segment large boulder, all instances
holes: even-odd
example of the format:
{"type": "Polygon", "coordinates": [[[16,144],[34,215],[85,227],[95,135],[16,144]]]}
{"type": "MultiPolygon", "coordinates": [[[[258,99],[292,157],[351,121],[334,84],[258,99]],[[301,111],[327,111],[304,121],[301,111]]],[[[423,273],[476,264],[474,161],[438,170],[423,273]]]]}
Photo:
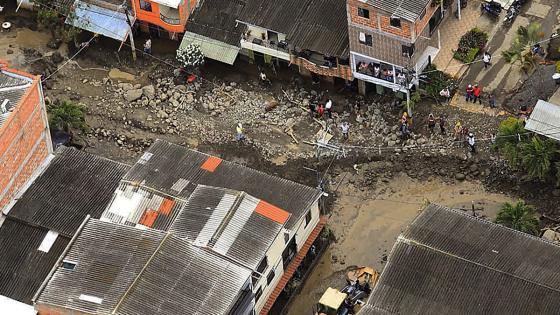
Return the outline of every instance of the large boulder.
{"type": "Polygon", "coordinates": [[[142,89],[132,89],[125,92],[124,97],[127,100],[125,101],[131,102],[135,101],[141,98],[143,94],[143,93],[142,89]]]}

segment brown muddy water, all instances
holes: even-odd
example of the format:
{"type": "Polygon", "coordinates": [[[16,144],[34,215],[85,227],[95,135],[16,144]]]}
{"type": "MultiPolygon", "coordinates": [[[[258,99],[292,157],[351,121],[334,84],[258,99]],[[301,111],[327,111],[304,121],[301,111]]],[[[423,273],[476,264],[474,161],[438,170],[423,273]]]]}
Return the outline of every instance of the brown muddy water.
{"type": "MultiPolygon", "coordinates": [[[[514,201],[506,195],[485,192],[482,184],[475,182],[466,182],[446,183],[437,178],[421,182],[415,181],[404,175],[400,175],[372,191],[361,189],[343,181],[338,193],[338,198],[334,205],[333,213],[329,221],[329,226],[337,236],[337,241],[330,246],[310,275],[300,293],[288,308],[288,315],[299,315],[312,314],[312,307],[318,300],[327,287],[331,286],[339,289],[345,285],[344,270],[353,265],[368,265],[381,272],[384,266],[384,257],[389,254],[397,237],[415,217],[423,205],[428,201],[458,209],[467,209],[470,213],[473,200],[477,215],[493,219],[504,202],[514,201]]],[[[343,178],[345,174],[340,174],[339,181],[343,178]]]]}

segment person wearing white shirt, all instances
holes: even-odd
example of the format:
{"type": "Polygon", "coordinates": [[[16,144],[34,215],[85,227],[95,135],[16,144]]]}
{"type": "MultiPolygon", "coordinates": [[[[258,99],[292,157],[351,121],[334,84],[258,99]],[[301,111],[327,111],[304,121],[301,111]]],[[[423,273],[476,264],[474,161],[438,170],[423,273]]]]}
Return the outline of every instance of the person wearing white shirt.
{"type": "Polygon", "coordinates": [[[325,105],[325,110],[326,110],[329,117],[330,118],[332,118],[332,100],[330,99],[328,99],[325,105]]]}
{"type": "Polygon", "coordinates": [[[475,144],[475,139],[473,133],[469,133],[468,136],[468,144],[470,148],[472,153],[476,153],[475,144]]]}

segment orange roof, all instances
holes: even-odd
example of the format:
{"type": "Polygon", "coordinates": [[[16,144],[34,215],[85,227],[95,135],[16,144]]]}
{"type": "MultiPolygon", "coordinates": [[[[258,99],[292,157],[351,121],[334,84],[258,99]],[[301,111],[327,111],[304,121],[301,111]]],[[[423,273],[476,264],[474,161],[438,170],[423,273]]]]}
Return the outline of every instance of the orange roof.
{"type": "Polygon", "coordinates": [[[147,209],[144,213],[139,221],[139,224],[149,227],[152,227],[156,220],[159,213],[151,209],[147,209]]]}
{"type": "Polygon", "coordinates": [[[169,215],[175,203],[175,201],[170,199],[165,198],[160,207],[158,211],[160,213],[165,215],[169,215]]]}
{"type": "Polygon", "coordinates": [[[290,213],[273,205],[261,200],[255,209],[255,211],[263,216],[281,224],[283,224],[289,219],[290,213]]]}
{"type": "Polygon", "coordinates": [[[209,156],[206,161],[202,164],[201,169],[211,172],[214,172],[219,165],[221,164],[222,160],[222,159],[213,156],[209,156]]]}

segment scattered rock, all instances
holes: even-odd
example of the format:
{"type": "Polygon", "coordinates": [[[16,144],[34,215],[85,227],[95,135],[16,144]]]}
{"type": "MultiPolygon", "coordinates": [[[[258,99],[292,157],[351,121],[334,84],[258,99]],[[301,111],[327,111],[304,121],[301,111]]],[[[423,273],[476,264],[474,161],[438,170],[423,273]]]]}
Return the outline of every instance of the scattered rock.
{"type": "Polygon", "coordinates": [[[142,89],[143,95],[147,97],[147,98],[151,100],[152,99],[155,97],[155,89],[153,85],[143,86],[142,89]]]}
{"type": "Polygon", "coordinates": [[[462,173],[456,173],[455,175],[455,179],[460,180],[458,181],[462,181],[466,179],[466,175],[462,173]]]}
{"type": "Polygon", "coordinates": [[[552,191],[552,195],[556,197],[560,197],[560,189],[556,189],[552,191]]]}
{"type": "Polygon", "coordinates": [[[53,38],[47,43],[47,47],[53,49],[57,49],[61,46],[62,42],[62,39],[53,38]]]}
{"type": "Polygon", "coordinates": [[[15,53],[14,52],[12,49],[8,49],[6,52],[8,55],[11,54],[15,53]]]}
{"type": "Polygon", "coordinates": [[[143,94],[143,93],[142,89],[133,89],[125,92],[124,97],[128,102],[132,102],[141,98],[143,94]]]}

